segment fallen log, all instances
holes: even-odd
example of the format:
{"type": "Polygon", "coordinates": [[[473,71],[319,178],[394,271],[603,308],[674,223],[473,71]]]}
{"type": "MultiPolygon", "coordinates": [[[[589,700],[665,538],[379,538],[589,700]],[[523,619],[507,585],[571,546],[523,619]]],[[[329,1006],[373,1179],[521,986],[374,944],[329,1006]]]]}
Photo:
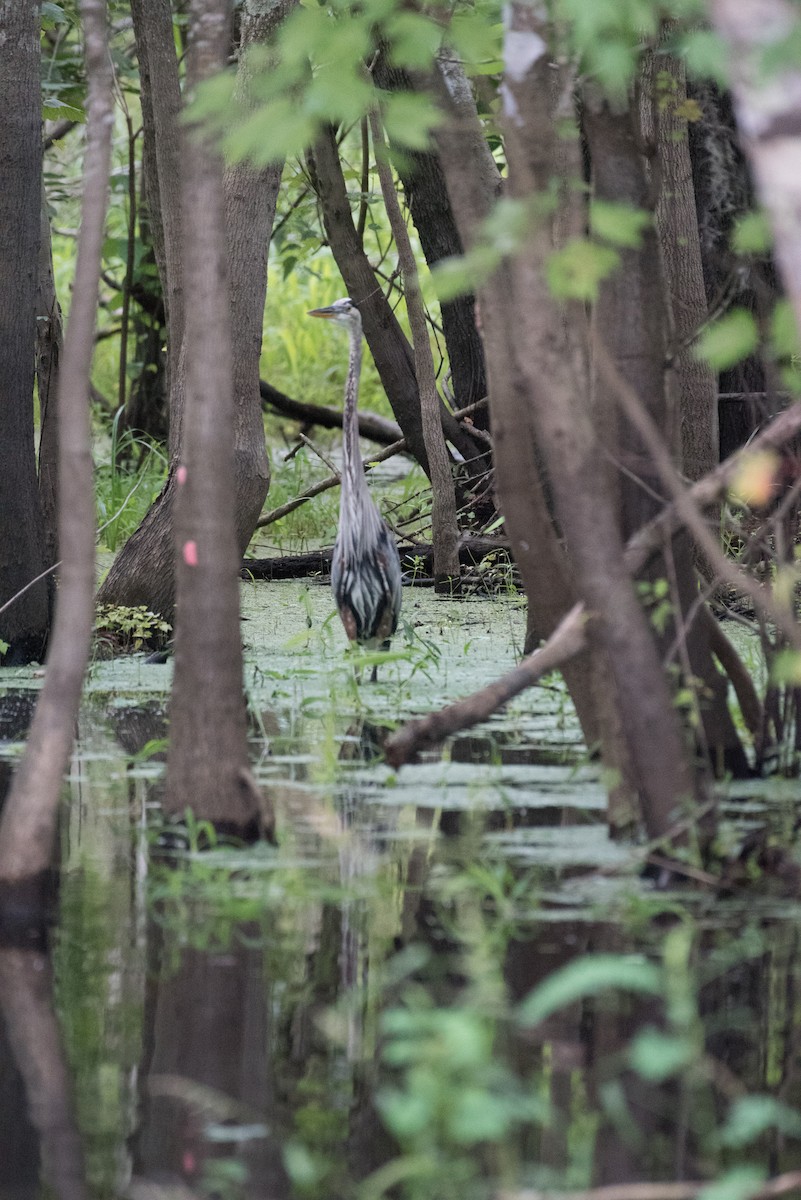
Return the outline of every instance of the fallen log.
{"type": "MultiPolygon", "coordinates": [[[[314,574],[327,574],[331,571],[332,548],[324,548],[309,553],[244,560],[241,573],[244,578],[271,580],[299,578],[314,574]]],[[[433,547],[428,543],[399,546],[402,568],[409,577],[404,581],[408,584],[433,584],[433,547]]],[[[459,547],[459,562],[465,566],[475,566],[492,554],[499,553],[510,559],[507,539],[476,536],[464,538],[459,547]]]]}

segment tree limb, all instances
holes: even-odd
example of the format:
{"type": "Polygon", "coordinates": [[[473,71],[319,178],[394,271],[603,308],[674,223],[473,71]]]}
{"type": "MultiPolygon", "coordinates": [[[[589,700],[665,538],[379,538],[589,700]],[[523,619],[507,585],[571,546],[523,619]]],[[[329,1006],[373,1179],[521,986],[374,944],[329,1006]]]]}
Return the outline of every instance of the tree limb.
{"type": "Polygon", "coordinates": [[[504,704],[582,650],[586,644],[585,626],[587,618],[583,604],[577,604],[571,609],[545,644],[522,660],[517,667],[483,689],[462,700],[430,714],[424,718],[408,722],[385,742],[386,761],[395,768],[413,759],[422,749],[438,743],[451,734],[484,720],[504,704]]]}

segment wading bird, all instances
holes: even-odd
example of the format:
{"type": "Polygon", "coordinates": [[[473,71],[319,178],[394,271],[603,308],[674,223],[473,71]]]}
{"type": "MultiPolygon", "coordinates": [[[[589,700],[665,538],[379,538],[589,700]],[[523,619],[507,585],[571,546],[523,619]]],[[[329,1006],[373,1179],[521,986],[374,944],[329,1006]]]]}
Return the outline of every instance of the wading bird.
{"type": "MultiPolygon", "coordinates": [[[[343,424],[343,458],[339,526],[333,553],[331,580],[335,600],[348,638],[371,649],[388,649],[390,636],[396,631],[400,611],[402,574],[397,546],[369,492],[359,446],[357,407],[362,351],[362,321],[357,307],[350,298],[343,298],[326,307],[311,310],[308,315],[334,321],[348,329],[350,348],[348,372],[345,388],[343,424]]],[[[371,677],[375,681],[377,670],[375,666],[371,677]]]]}

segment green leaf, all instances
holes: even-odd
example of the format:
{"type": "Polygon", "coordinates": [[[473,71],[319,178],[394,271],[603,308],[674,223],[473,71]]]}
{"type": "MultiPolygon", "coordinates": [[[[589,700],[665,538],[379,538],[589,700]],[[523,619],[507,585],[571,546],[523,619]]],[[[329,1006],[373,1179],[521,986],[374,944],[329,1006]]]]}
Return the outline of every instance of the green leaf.
{"type": "Polygon", "coordinates": [[[656,1082],[661,1082],[676,1074],[689,1064],[697,1054],[697,1049],[692,1039],[673,1036],[665,1034],[654,1028],[645,1028],[637,1035],[629,1050],[629,1056],[632,1067],[642,1078],[656,1082]]]}
{"type": "Polygon", "coordinates": [[[735,365],[757,349],[759,342],[759,331],[753,315],[744,308],[735,308],[720,318],[701,335],[696,348],[697,355],[704,360],[714,369],[720,371],[735,365]]]}
{"type": "Polygon", "coordinates": [[[616,989],[644,994],[659,995],[663,989],[661,973],[655,965],[639,955],[621,955],[599,954],[580,957],[554,972],[532,991],[518,1008],[518,1022],[525,1026],[537,1024],[553,1013],[587,996],[594,996],[604,991],[616,989]]]}
{"type": "Polygon", "coordinates": [[[462,60],[468,74],[483,73],[487,67],[491,67],[496,71],[502,69],[503,26],[499,23],[489,24],[485,16],[473,10],[462,10],[454,14],[447,32],[448,41],[462,60]]]}
{"type": "Polygon", "coordinates": [[[390,44],[390,58],[394,65],[414,70],[430,68],[441,43],[443,32],[441,26],[418,13],[407,11],[399,11],[392,15],[384,24],[384,32],[390,44]]]}
{"type": "Polygon", "coordinates": [[[737,219],[731,236],[732,248],[739,254],[763,254],[770,251],[772,244],[772,232],[766,215],[762,210],[748,213],[737,219]]]}
{"type": "Polygon", "coordinates": [[[401,93],[384,94],[382,98],[382,114],[386,131],[389,139],[412,150],[425,150],[430,146],[431,132],[442,120],[442,115],[430,98],[421,94],[401,93]]]}
{"type": "Polygon", "coordinates": [[[41,14],[42,28],[47,29],[52,28],[60,24],[66,24],[70,22],[65,11],[62,6],[49,0],[43,0],[41,8],[41,14]]]}
{"type": "Polygon", "coordinates": [[[42,118],[48,120],[70,120],[80,123],[85,123],[86,115],[84,110],[62,101],[55,97],[50,97],[42,103],[42,118]]]}
{"type": "Polygon", "coordinates": [[[720,1141],[725,1146],[737,1148],[750,1144],[769,1130],[775,1129],[786,1136],[797,1138],[801,1137],[801,1114],[772,1097],[767,1095],[748,1095],[739,1099],[733,1104],[726,1123],[720,1135],[720,1141]]]}
{"type": "Polygon", "coordinates": [[[596,236],[616,246],[630,248],[640,247],[644,231],[652,224],[652,215],[648,212],[625,204],[593,199],[590,206],[590,223],[592,231],[596,236]]]}
{"type": "Polygon", "coordinates": [[[619,256],[616,250],[606,246],[602,246],[587,239],[577,239],[568,242],[563,249],[551,255],[547,264],[547,274],[549,286],[554,295],[561,298],[593,300],[597,298],[600,283],[619,265],[619,256]]]}
{"type": "Polygon", "coordinates": [[[712,79],[724,87],[729,81],[729,52],[722,38],[708,29],[696,29],[687,34],[683,41],[682,51],[688,72],[693,78],[712,79]]]}
{"type": "Polygon", "coordinates": [[[796,358],[801,355],[801,343],[795,316],[793,309],[789,301],[784,298],[776,302],[771,319],[771,339],[774,353],[777,358],[796,358]]]}
{"type": "Polygon", "coordinates": [[[783,684],[795,687],[801,686],[801,655],[798,651],[790,650],[781,650],[776,654],[771,663],[770,676],[771,683],[776,685],[783,684]]]}

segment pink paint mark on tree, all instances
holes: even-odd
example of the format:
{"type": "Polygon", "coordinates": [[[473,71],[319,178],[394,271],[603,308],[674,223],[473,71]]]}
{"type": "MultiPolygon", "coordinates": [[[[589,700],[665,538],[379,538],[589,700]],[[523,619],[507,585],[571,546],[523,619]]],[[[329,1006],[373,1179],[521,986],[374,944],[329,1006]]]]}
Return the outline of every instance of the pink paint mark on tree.
{"type": "Polygon", "coordinates": [[[198,556],[197,545],[195,541],[187,541],[183,546],[183,559],[187,566],[194,567],[198,566],[198,556]]]}
{"type": "Polygon", "coordinates": [[[181,465],[177,467],[176,475],[177,483],[181,485],[185,484],[187,477],[187,469],[185,465],[181,465]]]}

